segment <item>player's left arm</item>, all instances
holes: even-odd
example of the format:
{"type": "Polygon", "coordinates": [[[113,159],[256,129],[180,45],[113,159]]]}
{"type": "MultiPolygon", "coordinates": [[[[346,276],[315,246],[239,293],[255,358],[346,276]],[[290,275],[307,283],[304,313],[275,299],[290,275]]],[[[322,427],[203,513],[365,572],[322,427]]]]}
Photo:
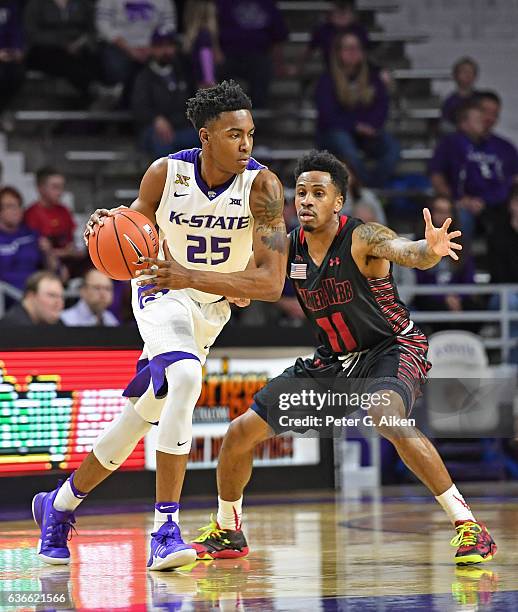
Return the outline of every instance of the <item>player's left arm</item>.
{"type": "MultiPolygon", "coordinates": [[[[288,242],[283,215],[284,197],[282,185],[277,176],[268,170],[262,170],[254,180],[250,195],[250,207],[254,220],[253,241],[254,267],[249,266],[241,272],[223,273],[186,268],[173,260],[167,248],[164,248],[166,259],[162,261],[146,258],[142,260],[154,266],[136,273],[153,276],[154,287],[146,290],[143,295],[155,292],[165,288],[172,289],[190,288],[233,298],[245,298],[264,301],[277,301],[282,295],[288,250],[288,242]]],[[[139,283],[149,285],[149,279],[139,283]]]]}
{"type": "Polygon", "coordinates": [[[458,260],[457,250],[461,250],[462,246],[453,240],[461,236],[461,231],[447,232],[453,220],[449,217],[439,229],[433,226],[429,209],[425,208],[423,212],[425,224],[425,239],[413,241],[400,237],[392,230],[378,223],[366,223],[359,226],[353,232],[353,250],[367,258],[372,257],[395,263],[406,267],[417,268],[422,270],[430,268],[437,264],[445,256],[450,256],[453,260],[458,260]]]}

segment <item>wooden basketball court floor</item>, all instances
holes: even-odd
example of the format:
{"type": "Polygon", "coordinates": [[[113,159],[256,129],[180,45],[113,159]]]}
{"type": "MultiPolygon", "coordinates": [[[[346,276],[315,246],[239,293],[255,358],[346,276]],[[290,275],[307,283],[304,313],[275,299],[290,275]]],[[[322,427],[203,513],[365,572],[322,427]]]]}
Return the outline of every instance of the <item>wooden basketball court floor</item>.
{"type": "MultiPolygon", "coordinates": [[[[313,611],[324,610],[431,610],[440,612],[462,610],[518,610],[518,496],[501,487],[496,493],[493,483],[475,487],[461,487],[477,517],[487,523],[500,548],[494,562],[458,570],[452,561],[455,550],[448,542],[454,534],[438,504],[421,489],[402,487],[355,495],[330,492],[246,497],[245,529],[251,549],[247,559],[202,562],[171,572],[147,572],[145,568],[148,551],[147,534],[151,527],[151,513],[134,504],[130,508],[88,508],[87,502],[77,514],[77,534],[71,540],[72,561],[69,567],[45,565],[37,559],[34,550],[39,532],[30,520],[12,520],[0,522],[0,610],[47,610],[56,609],[137,611],[152,610],[188,611],[281,610],[313,611]],[[8,592],[28,591],[54,595],[66,602],[34,605],[7,603],[8,592]]],[[[208,521],[212,500],[188,502],[182,514],[182,530],[185,537],[191,537],[208,521]]]]}

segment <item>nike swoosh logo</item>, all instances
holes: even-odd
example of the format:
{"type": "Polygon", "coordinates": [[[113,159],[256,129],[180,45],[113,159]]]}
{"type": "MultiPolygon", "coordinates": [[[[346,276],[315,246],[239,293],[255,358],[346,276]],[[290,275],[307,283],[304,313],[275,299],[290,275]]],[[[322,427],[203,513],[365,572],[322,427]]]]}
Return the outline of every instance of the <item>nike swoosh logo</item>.
{"type": "Polygon", "coordinates": [[[161,512],[165,510],[171,509],[175,509],[175,506],[161,506],[160,509],[161,512]]]}
{"type": "Polygon", "coordinates": [[[188,440],[184,442],[181,442],[183,443],[177,442],[178,447],[179,446],[182,446],[188,442],[188,440]]]}
{"type": "Polygon", "coordinates": [[[174,197],[180,197],[190,195],[187,193],[183,194],[179,194],[175,192],[173,193],[174,197]]]}
{"type": "Polygon", "coordinates": [[[135,243],[127,234],[123,234],[123,236],[131,246],[135,252],[137,256],[137,261],[133,262],[131,262],[135,265],[139,263],[139,259],[144,256],[144,255],[137,245],[135,243]]]}
{"type": "Polygon", "coordinates": [[[118,463],[116,463],[110,460],[110,464],[117,465],[121,465],[118,463]]]}

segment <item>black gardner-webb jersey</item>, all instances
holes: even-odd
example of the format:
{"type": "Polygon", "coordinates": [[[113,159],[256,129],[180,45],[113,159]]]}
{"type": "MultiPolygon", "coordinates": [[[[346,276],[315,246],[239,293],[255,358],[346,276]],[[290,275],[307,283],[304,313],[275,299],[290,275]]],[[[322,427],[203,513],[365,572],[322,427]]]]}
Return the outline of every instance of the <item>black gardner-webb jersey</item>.
{"type": "Polygon", "coordinates": [[[361,351],[372,348],[388,338],[397,336],[410,326],[409,312],[399,297],[391,272],[384,278],[365,278],[352,259],[351,248],[353,230],[364,222],[358,219],[340,215],[338,232],[321,264],[318,268],[310,257],[303,229],[299,227],[290,233],[290,245],[287,274],[293,282],[298,300],[305,314],[310,321],[321,342],[333,352],[339,354],[361,351]]]}

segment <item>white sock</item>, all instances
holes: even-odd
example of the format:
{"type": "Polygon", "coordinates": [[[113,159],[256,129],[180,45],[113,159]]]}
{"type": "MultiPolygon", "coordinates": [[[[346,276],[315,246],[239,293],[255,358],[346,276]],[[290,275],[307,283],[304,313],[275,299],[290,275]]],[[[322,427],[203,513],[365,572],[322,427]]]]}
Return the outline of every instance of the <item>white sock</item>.
{"type": "Polygon", "coordinates": [[[467,521],[465,520],[475,521],[475,519],[468,504],[467,504],[455,485],[454,483],[449,489],[442,494],[436,497],[436,499],[445,511],[451,522],[455,525],[456,521],[467,521]]]}
{"type": "Polygon", "coordinates": [[[76,489],[73,483],[73,473],[63,484],[56,495],[53,504],[54,508],[59,511],[74,511],[86,497],[88,493],[83,493],[76,489]]]}
{"type": "Polygon", "coordinates": [[[242,518],[242,507],[243,495],[237,501],[225,501],[218,496],[218,503],[217,522],[220,528],[225,529],[237,530],[241,528],[242,518]]]}
{"type": "Polygon", "coordinates": [[[154,526],[153,531],[156,532],[164,523],[168,522],[170,517],[173,522],[179,524],[179,503],[175,502],[160,502],[155,504],[154,526]]]}

